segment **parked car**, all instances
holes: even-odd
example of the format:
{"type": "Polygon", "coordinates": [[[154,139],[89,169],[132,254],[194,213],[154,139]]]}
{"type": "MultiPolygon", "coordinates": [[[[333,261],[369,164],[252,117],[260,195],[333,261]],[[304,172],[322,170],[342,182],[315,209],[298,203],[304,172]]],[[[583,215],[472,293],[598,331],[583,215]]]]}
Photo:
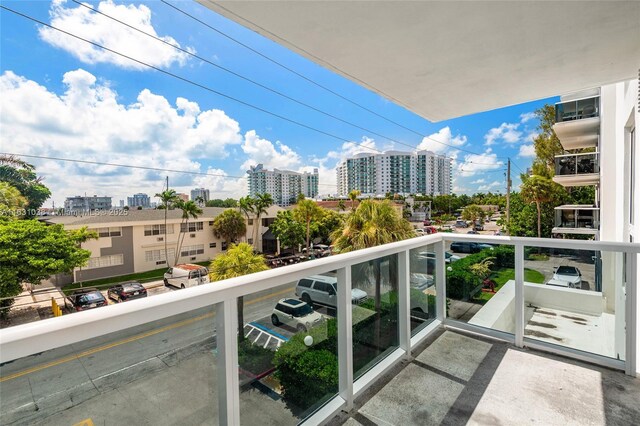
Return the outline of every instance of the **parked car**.
{"type": "Polygon", "coordinates": [[[425,235],[426,234],[433,234],[438,232],[438,230],[433,226],[428,226],[424,228],[425,235]]]}
{"type": "Polygon", "coordinates": [[[82,311],[100,307],[107,306],[108,302],[99,290],[95,288],[84,288],[75,290],[68,298],[76,311],[82,311]]]}
{"type": "Polygon", "coordinates": [[[178,264],[173,267],[168,269],[168,270],[164,275],[164,282],[165,286],[171,285],[172,286],[182,288],[191,287],[211,282],[209,280],[208,270],[206,267],[194,264],[178,264]]]}
{"type": "MultiPolygon", "coordinates": [[[[455,255],[450,252],[445,252],[445,263],[451,263],[461,259],[459,256],[455,255]]],[[[421,252],[417,254],[420,256],[436,259],[436,254],[433,252],[421,252]]]]}
{"type": "Polygon", "coordinates": [[[414,230],[417,236],[424,236],[425,234],[425,230],[423,229],[418,228],[414,230]]]}
{"type": "Polygon", "coordinates": [[[306,331],[323,321],[323,316],[313,310],[312,306],[303,301],[289,298],[284,298],[279,301],[275,307],[271,316],[272,323],[277,326],[281,324],[285,324],[300,331],[306,331]]]}
{"type": "Polygon", "coordinates": [[[466,221],[462,220],[457,220],[455,223],[455,227],[458,228],[464,228],[468,227],[468,223],[466,221]]]}
{"type": "Polygon", "coordinates": [[[451,244],[450,248],[452,252],[461,253],[476,253],[482,251],[480,250],[489,249],[493,250],[493,246],[488,244],[473,242],[462,242],[458,241],[451,244]]]}
{"type": "Polygon", "coordinates": [[[415,288],[421,291],[423,291],[429,287],[434,286],[434,280],[433,276],[425,273],[414,272],[410,274],[410,287],[415,288]]]}
{"type": "Polygon", "coordinates": [[[107,290],[107,296],[108,298],[118,302],[122,302],[135,299],[147,297],[147,290],[139,283],[134,281],[120,284],[112,287],[107,290]]]}
{"type": "Polygon", "coordinates": [[[561,283],[567,283],[566,287],[573,288],[581,288],[582,277],[581,273],[577,267],[571,266],[560,266],[555,268],[553,276],[551,281],[555,282],[549,285],[557,285],[562,286],[561,283]]]}
{"type": "MultiPolygon", "coordinates": [[[[321,275],[315,275],[299,280],[296,286],[295,293],[300,299],[310,305],[314,303],[326,305],[335,308],[337,305],[337,278],[321,275]]],[[[352,303],[357,304],[361,303],[369,297],[365,291],[356,288],[353,288],[351,292],[352,303]]]]}
{"type": "Polygon", "coordinates": [[[478,231],[474,229],[470,230],[466,233],[469,234],[478,234],[478,231]]]}

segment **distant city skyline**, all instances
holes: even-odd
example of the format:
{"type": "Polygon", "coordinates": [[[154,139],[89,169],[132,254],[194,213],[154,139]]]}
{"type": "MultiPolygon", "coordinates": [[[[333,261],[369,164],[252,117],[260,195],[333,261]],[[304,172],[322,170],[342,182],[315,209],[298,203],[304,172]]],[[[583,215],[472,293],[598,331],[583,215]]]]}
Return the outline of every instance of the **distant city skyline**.
{"type": "Polygon", "coordinates": [[[220,16],[194,2],[179,4],[188,12],[197,15],[224,34],[242,41],[275,61],[270,62],[159,2],[114,3],[105,1],[90,4],[106,15],[114,16],[212,62],[208,63],[136,32],[72,2],[31,2],[5,1],[3,5],[198,84],[229,95],[225,97],[157,71],[6,11],[2,11],[0,82],[0,104],[4,151],[37,157],[21,157],[34,165],[53,195],[44,206],[61,205],[65,198],[84,193],[108,193],[116,200],[125,200],[135,192],[147,193],[151,199],[163,189],[168,174],[171,188],[187,195],[193,187],[208,187],[211,198],[238,198],[247,194],[246,170],[256,165],[300,172],[319,170],[318,193],[337,194],[336,165],[351,155],[392,150],[426,150],[453,157],[453,193],[504,192],[506,157],[512,158],[514,189],[519,185],[519,173],[531,165],[537,122],[534,111],[557,97],[435,123],[430,122],[381,97],[220,16]],[[282,69],[275,63],[283,63],[312,80],[390,120],[384,120],[282,69]],[[220,65],[273,90],[268,91],[211,65],[220,65]],[[314,108],[309,108],[277,95],[274,90],[314,108]]]}

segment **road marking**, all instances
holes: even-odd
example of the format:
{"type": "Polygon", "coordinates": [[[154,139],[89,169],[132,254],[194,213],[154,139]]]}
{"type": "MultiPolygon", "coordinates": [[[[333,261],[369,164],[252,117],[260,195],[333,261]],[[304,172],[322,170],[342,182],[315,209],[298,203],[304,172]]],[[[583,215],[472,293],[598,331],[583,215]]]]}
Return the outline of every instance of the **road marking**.
{"type": "MultiPolygon", "coordinates": [[[[197,322],[204,319],[214,317],[216,313],[208,313],[203,315],[182,321],[140,334],[108,344],[84,351],[80,353],[67,356],[51,362],[38,365],[4,377],[0,377],[0,383],[52,367],[95,354],[96,353],[147,337],[197,322]]],[[[276,296],[292,291],[293,287],[254,299],[245,303],[245,305],[251,305],[276,296]]]]}
{"type": "Polygon", "coordinates": [[[87,418],[89,419],[82,420],[82,421],[75,424],[72,426],[95,426],[94,423],[91,418],[87,418]]]}

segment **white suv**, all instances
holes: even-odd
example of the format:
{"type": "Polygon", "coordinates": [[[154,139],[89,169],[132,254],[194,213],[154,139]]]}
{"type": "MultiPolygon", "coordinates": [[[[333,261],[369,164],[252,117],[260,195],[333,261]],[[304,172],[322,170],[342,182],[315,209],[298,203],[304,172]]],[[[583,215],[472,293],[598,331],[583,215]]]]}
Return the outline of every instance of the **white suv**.
{"type": "Polygon", "coordinates": [[[277,326],[281,324],[285,324],[300,331],[306,331],[322,322],[324,318],[321,314],[315,312],[311,306],[301,300],[286,298],[280,300],[275,307],[271,316],[272,323],[277,326]]]}
{"type": "MultiPolygon", "coordinates": [[[[295,292],[296,296],[311,306],[313,303],[325,305],[331,307],[336,308],[337,304],[337,278],[320,275],[313,275],[298,281],[295,292]]],[[[368,298],[367,293],[354,287],[351,292],[352,304],[360,304],[368,298]]]]}

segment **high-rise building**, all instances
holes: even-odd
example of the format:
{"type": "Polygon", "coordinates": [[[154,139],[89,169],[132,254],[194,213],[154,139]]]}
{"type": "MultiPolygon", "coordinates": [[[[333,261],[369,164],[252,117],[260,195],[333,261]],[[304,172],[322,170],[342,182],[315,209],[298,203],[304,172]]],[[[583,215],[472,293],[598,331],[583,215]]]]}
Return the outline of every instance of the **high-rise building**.
{"type": "Polygon", "coordinates": [[[195,201],[199,198],[198,197],[202,198],[203,202],[201,203],[203,204],[210,200],[210,192],[208,189],[202,188],[195,188],[190,191],[191,196],[191,200],[195,201]]]}
{"type": "Polygon", "coordinates": [[[67,197],[64,203],[64,210],[72,212],[90,211],[99,210],[108,210],[112,208],[112,201],[111,197],[93,195],[95,196],[81,196],[67,197]]]}
{"type": "Polygon", "coordinates": [[[394,151],[388,151],[380,154],[361,153],[345,160],[337,166],[337,182],[339,195],[346,196],[351,190],[359,190],[364,195],[376,195],[390,193],[395,193],[433,195],[442,195],[451,194],[452,170],[452,159],[429,151],[408,152],[394,151]]]}
{"type": "Polygon", "coordinates": [[[182,200],[183,201],[189,201],[189,195],[184,193],[176,193],[176,197],[182,200]]]}
{"type": "Polygon", "coordinates": [[[276,169],[269,171],[264,168],[263,164],[254,165],[247,171],[248,175],[249,195],[254,196],[258,194],[270,194],[274,200],[274,204],[281,206],[288,206],[294,204],[299,194],[313,198],[318,195],[318,169],[314,169],[313,173],[305,172],[301,173],[276,169]]]}
{"type": "Polygon", "coordinates": [[[131,197],[127,197],[127,205],[130,207],[138,207],[149,208],[150,206],[150,197],[146,194],[142,193],[139,193],[135,194],[131,197]]]}

